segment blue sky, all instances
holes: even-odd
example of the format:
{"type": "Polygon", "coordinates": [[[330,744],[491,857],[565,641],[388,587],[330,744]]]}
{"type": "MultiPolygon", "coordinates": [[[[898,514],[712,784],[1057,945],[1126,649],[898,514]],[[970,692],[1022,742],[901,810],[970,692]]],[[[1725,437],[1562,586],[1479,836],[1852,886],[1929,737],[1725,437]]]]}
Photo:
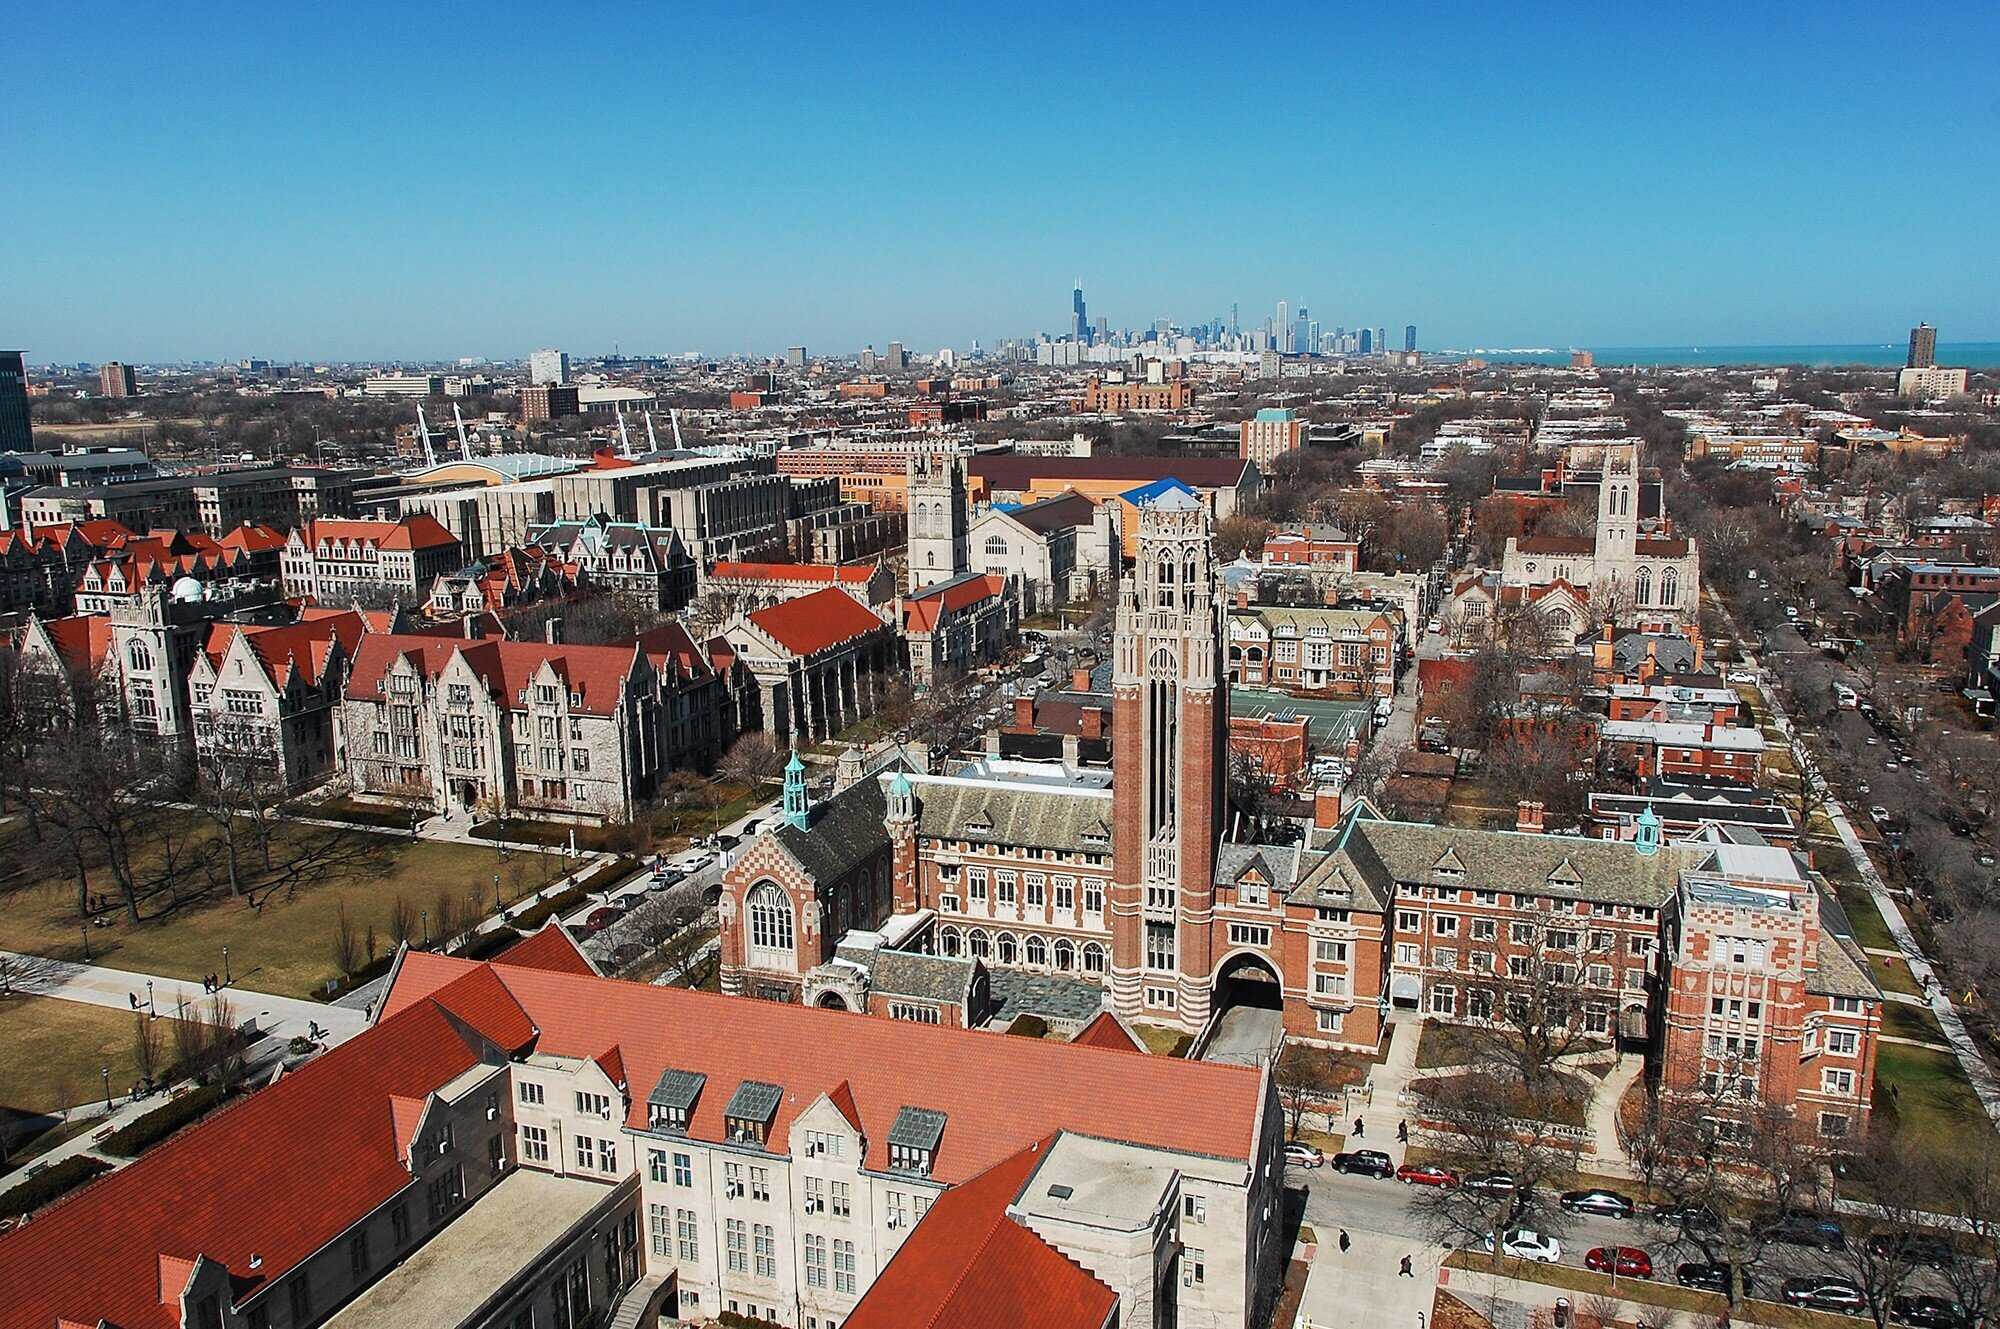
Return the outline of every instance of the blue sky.
{"type": "Polygon", "coordinates": [[[46,359],[516,357],[539,345],[652,352],[842,350],[899,339],[918,350],[1064,328],[1072,279],[1117,327],[1225,315],[1234,299],[1248,324],[1286,298],[1329,325],[1420,325],[1425,346],[1745,344],[1892,340],[1926,317],[1950,340],[2000,339],[2000,82],[1992,73],[2000,6],[1940,3],[1914,19],[1890,6],[1334,6],[1130,9],[1047,6],[558,7],[381,5],[162,7],[109,2],[83,15],[56,5],[14,9],[0,98],[11,141],[0,278],[0,344],[46,359]]]}

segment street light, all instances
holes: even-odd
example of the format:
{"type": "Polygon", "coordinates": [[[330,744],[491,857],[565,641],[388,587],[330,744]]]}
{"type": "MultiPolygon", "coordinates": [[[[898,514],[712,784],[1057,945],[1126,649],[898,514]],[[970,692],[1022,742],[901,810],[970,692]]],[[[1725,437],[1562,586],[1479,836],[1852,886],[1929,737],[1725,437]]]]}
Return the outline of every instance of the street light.
{"type": "Polygon", "coordinates": [[[420,912],[420,920],[422,928],[423,943],[427,946],[429,941],[428,930],[428,913],[426,909],[420,912]]]}
{"type": "Polygon", "coordinates": [[[79,923],[80,933],[86,962],[90,962],[93,958],[91,951],[88,932],[88,925],[84,923],[79,923]]]}
{"type": "Polygon", "coordinates": [[[231,982],[229,959],[229,946],[225,944],[221,947],[224,966],[224,985],[228,986],[231,982]]]}
{"type": "Polygon", "coordinates": [[[107,1111],[112,1107],[112,1100],[109,1082],[109,1070],[108,1065],[101,1068],[107,1111]]]}
{"type": "Polygon", "coordinates": [[[157,1019],[157,1012],[154,995],[154,981],[149,978],[146,985],[148,995],[147,999],[149,1016],[157,1019]]]}

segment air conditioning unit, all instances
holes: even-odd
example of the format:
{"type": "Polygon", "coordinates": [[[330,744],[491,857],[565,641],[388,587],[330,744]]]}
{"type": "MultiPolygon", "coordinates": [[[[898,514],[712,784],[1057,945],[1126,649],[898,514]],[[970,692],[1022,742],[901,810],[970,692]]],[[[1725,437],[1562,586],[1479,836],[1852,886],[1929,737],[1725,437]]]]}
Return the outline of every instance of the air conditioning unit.
{"type": "Polygon", "coordinates": [[[809,1157],[818,1155],[820,1151],[820,1147],[817,1141],[808,1141],[805,1146],[804,1151],[805,1155],[809,1157]]]}
{"type": "Polygon", "coordinates": [[[499,1116],[499,1112],[497,1107],[489,1106],[486,1111],[486,1117],[488,1121],[497,1120],[499,1116]]]}
{"type": "Polygon", "coordinates": [[[891,1214],[887,1220],[886,1226],[892,1230],[899,1228],[902,1221],[899,1215],[891,1214]]]}
{"type": "Polygon", "coordinates": [[[743,1188],[741,1184],[736,1182],[730,1182],[726,1189],[727,1195],[731,1198],[740,1198],[743,1192],[743,1188]]]}

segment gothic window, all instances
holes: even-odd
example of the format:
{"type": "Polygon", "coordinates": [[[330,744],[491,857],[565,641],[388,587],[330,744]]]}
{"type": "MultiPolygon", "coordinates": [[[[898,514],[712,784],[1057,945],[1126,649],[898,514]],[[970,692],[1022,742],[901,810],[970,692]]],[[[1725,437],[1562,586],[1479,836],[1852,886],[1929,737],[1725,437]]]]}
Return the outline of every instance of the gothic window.
{"type": "Polygon", "coordinates": [[[991,556],[1005,557],[1008,552],[1008,544],[1004,537],[997,535],[989,537],[985,545],[987,553],[991,556]]]}
{"type": "Polygon", "coordinates": [[[1197,584],[1197,567],[1195,555],[1191,552],[1186,556],[1183,582],[1191,589],[1197,584]]]}
{"type": "Polygon", "coordinates": [[[1650,601],[1652,586],[1652,574],[1650,569],[1641,567],[1635,575],[1634,591],[1635,603],[1643,605],[1650,601]]]}
{"type": "Polygon", "coordinates": [[[957,928],[944,928],[940,934],[940,950],[942,955],[949,958],[956,958],[961,954],[962,946],[962,940],[957,928]]]}
{"type": "Polygon", "coordinates": [[[982,930],[975,929],[968,934],[968,948],[972,957],[983,961],[991,957],[991,941],[987,933],[982,930]]]}
{"type": "Polygon", "coordinates": [[[1103,947],[1099,943],[1091,942],[1084,945],[1082,949],[1082,967],[1084,972],[1094,974],[1103,974],[1105,967],[1105,955],[1103,947]]]}
{"type": "Polygon", "coordinates": [[[1158,588],[1159,604],[1164,607],[1173,607],[1175,603],[1175,563],[1170,553],[1161,557],[1158,567],[1158,588]]]}
{"type": "Polygon", "coordinates": [[[999,964],[1011,966],[1017,962],[1018,955],[1016,938],[1011,933],[1001,933],[996,942],[996,957],[999,964]]]}
{"type": "Polygon", "coordinates": [[[1053,950],[1055,966],[1058,971],[1067,972],[1075,968],[1075,950],[1073,944],[1067,940],[1058,940],[1055,944],[1053,950]]]}
{"type": "Polygon", "coordinates": [[[1038,968],[1046,967],[1048,963],[1048,948],[1046,943],[1040,936],[1031,936],[1026,939],[1024,946],[1024,957],[1027,965],[1038,968]]]}
{"type": "Polygon", "coordinates": [[[130,668],[136,672],[149,672],[152,667],[152,657],[150,651],[145,644],[137,640],[133,640],[128,643],[127,655],[130,668]]]}
{"type": "Polygon", "coordinates": [[[794,945],[793,917],[789,900],[779,887],[767,881],[753,887],[747,899],[752,947],[758,949],[791,951],[794,945]]]}
{"type": "Polygon", "coordinates": [[[1678,595],[1678,574],[1676,569],[1670,567],[1664,571],[1661,581],[1660,604],[1667,606],[1676,606],[1678,595]]]}

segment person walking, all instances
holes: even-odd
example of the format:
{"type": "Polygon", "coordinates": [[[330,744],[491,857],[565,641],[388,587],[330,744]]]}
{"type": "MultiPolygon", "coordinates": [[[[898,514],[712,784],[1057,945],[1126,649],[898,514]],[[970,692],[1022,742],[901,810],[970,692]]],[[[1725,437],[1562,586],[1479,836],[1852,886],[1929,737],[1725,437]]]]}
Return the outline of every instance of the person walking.
{"type": "Polygon", "coordinates": [[[1399,1277],[1414,1278],[1411,1256],[1406,1255],[1401,1258],[1400,1264],[1399,1277]]]}
{"type": "Polygon", "coordinates": [[[1338,1246],[1340,1251],[1344,1254],[1350,1249],[1351,1244],[1351,1240],[1349,1235],[1345,1229],[1340,1229],[1338,1235],[1338,1246]]]}
{"type": "Polygon", "coordinates": [[[1399,1121],[1398,1132],[1398,1142],[1406,1144],[1408,1140],[1407,1121],[1399,1121]]]}
{"type": "Polygon", "coordinates": [[[1351,1132],[1352,1137],[1356,1139],[1362,1138],[1364,1134],[1364,1126],[1363,1119],[1357,1116],[1354,1120],[1352,1125],[1351,1132]]]}

